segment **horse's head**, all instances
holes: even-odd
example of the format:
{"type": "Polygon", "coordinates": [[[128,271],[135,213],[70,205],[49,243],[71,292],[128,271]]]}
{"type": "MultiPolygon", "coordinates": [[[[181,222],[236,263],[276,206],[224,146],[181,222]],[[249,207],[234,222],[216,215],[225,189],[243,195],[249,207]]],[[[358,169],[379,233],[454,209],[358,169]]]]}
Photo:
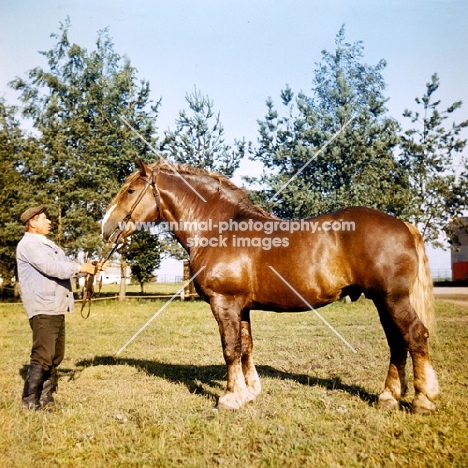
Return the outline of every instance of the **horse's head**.
{"type": "Polygon", "coordinates": [[[156,186],[157,169],[153,169],[138,159],[139,170],[130,176],[127,181],[109,205],[102,222],[102,236],[105,241],[111,241],[115,242],[119,239],[127,237],[147,225],[139,224],[144,223],[155,222],[159,220],[159,207],[160,203],[158,190],[156,186]]]}

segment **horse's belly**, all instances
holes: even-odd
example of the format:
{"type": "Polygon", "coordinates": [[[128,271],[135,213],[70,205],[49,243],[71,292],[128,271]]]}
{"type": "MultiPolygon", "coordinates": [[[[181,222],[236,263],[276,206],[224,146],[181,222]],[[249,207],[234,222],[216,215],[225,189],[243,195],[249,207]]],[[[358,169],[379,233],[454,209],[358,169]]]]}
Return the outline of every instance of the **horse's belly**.
{"type": "Polygon", "coordinates": [[[341,288],[332,287],[325,289],[320,288],[316,286],[310,286],[303,284],[295,284],[288,281],[284,278],[281,278],[281,283],[275,282],[270,288],[263,285],[256,291],[252,295],[252,308],[257,309],[279,311],[303,311],[321,307],[331,303],[340,298],[341,294],[341,288]]]}
{"type": "Polygon", "coordinates": [[[342,272],[330,265],[324,268],[323,262],[309,257],[311,252],[292,252],[293,248],[287,251],[288,255],[268,255],[267,251],[258,256],[258,251],[244,251],[236,250],[234,255],[218,255],[215,262],[205,262],[211,265],[199,284],[206,300],[213,294],[244,297],[245,308],[284,311],[291,311],[308,310],[312,307],[317,308],[333,302],[339,298],[342,290],[348,283],[342,272]]]}

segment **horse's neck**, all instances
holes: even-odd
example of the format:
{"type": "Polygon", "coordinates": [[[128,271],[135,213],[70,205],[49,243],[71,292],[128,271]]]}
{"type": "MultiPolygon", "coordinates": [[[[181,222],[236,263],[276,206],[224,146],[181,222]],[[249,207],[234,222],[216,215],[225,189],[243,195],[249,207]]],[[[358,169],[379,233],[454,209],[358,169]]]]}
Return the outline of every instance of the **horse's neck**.
{"type": "Polygon", "coordinates": [[[170,224],[178,240],[184,245],[188,237],[192,237],[198,234],[199,223],[211,221],[212,225],[216,225],[220,221],[232,219],[238,215],[239,208],[236,203],[220,193],[221,189],[217,180],[205,175],[185,175],[165,174],[161,173],[158,179],[158,187],[160,192],[162,220],[170,224]]]}

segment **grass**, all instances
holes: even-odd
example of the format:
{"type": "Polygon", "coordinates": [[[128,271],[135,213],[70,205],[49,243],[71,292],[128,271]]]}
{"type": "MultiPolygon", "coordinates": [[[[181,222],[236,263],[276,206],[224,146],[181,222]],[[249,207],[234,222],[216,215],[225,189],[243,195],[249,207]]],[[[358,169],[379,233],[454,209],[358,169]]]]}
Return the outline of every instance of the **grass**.
{"type": "MultiPolygon", "coordinates": [[[[174,294],[182,287],[183,283],[162,283],[153,282],[144,284],[144,290],[143,295],[161,295],[174,294]]],[[[119,284],[108,284],[102,286],[101,295],[104,296],[111,296],[118,295],[119,291],[119,284]]],[[[129,296],[135,296],[142,295],[140,285],[136,284],[130,284],[126,286],[126,294],[129,296]]],[[[98,290],[98,286],[96,286],[96,293],[98,290]]]]}
{"type": "Polygon", "coordinates": [[[114,354],[165,302],[133,299],[124,302],[106,301],[93,304],[90,318],[84,321],[78,313],[67,316],[67,355],[59,370],[60,379],[57,400],[62,404],[51,411],[28,412],[21,408],[20,399],[30,348],[30,330],[21,305],[0,307],[2,369],[0,373],[0,466],[5,467],[262,467],[422,467],[467,466],[468,389],[468,308],[442,302],[437,302],[439,339],[432,355],[441,386],[441,396],[436,413],[427,417],[410,414],[411,393],[405,400],[400,411],[386,412],[376,408],[377,395],[381,391],[388,360],[388,348],[373,305],[366,300],[350,305],[336,303],[320,311],[359,352],[354,354],[311,314],[276,314],[258,311],[252,313],[256,362],[264,390],[255,402],[238,411],[214,411],[214,407],[225,386],[225,371],[217,326],[207,305],[198,301],[174,302],[116,358],[114,354]]]}

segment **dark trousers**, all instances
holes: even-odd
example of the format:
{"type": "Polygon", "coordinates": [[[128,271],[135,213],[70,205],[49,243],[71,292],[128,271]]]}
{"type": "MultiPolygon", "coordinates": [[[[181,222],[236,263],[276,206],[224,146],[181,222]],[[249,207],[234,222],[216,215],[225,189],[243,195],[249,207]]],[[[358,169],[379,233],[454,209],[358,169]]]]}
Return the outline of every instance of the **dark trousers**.
{"type": "Polygon", "coordinates": [[[31,365],[41,365],[46,372],[57,366],[63,361],[65,350],[65,319],[64,315],[51,315],[41,314],[32,317],[29,321],[33,334],[33,340],[31,354],[31,365]]]}

